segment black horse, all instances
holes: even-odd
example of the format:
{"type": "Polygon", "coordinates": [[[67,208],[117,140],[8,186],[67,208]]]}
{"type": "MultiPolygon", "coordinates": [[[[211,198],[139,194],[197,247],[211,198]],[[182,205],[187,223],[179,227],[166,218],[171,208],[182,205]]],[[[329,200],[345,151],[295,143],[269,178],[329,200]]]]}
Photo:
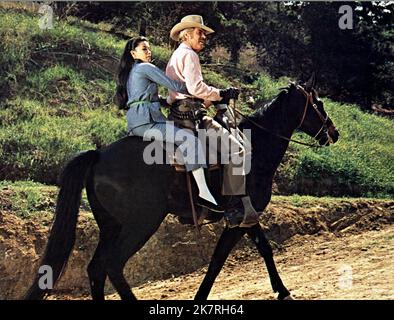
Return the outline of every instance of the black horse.
{"type": "MultiPolygon", "coordinates": [[[[92,150],[79,154],[67,164],[62,174],[60,191],[58,197],[55,218],[41,265],[48,265],[52,267],[54,282],[59,278],[66,264],[75,241],[75,232],[82,191],[85,186],[92,211],[100,230],[98,246],[88,267],[92,298],[98,300],[104,300],[104,285],[107,275],[122,299],[129,300],[136,299],[123,275],[123,269],[129,258],[139,250],[156,231],[168,212],[176,214],[179,207],[174,209],[173,187],[179,175],[170,165],[147,165],[143,160],[142,154],[148,142],[136,137],[126,137],[100,150],[92,150]]],[[[313,88],[314,76],[304,85],[291,84],[280,92],[270,104],[258,109],[249,117],[242,120],[239,125],[239,129],[251,129],[251,139],[253,152],[251,170],[247,178],[247,185],[254,207],[261,212],[265,209],[271,198],[272,180],[288,146],[290,137],[297,128],[318,140],[321,145],[337,142],[339,134],[324,110],[322,101],[318,99],[316,92],[313,88]]],[[[291,296],[281,280],[274,263],[272,250],[259,225],[248,228],[225,228],[218,242],[205,277],[195,297],[197,300],[207,298],[215,280],[231,250],[245,233],[255,244],[265,261],[273,290],[278,293],[278,299],[284,299],[291,296]]],[[[25,299],[41,299],[49,291],[38,288],[39,274],[26,294],[25,299]]],[[[176,188],[178,193],[186,194],[186,187],[183,185],[176,188]]],[[[190,204],[186,201],[182,204],[185,211],[190,211],[190,204]]]]}

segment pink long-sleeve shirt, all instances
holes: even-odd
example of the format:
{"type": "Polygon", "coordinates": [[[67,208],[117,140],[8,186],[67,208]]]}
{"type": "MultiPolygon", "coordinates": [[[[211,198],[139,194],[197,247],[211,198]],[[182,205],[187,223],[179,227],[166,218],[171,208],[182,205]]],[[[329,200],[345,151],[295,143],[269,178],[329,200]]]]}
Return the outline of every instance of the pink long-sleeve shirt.
{"type": "MultiPolygon", "coordinates": [[[[184,43],[181,43],[177,49],[173,53],[166,67],[166,75],[170,78],[185,83],[188,91],[190,95],[204,100],[215,101],[220,101],[221,99],[219,92],[219,89],[206,84],[203,79],[200,62],[198,55],[191,47],[184,43]]],[[[169,103],[172,103],[176,100],[184,99],[191,96],[169,90],[169,103]]]]}

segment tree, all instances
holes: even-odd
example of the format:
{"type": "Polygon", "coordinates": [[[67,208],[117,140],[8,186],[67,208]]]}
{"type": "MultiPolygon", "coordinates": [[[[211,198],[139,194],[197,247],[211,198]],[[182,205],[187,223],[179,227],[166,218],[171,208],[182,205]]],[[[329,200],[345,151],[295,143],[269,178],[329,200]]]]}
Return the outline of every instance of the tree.
{"type": "Polygon", "coordinates": [[[203,61],[210,62],[210,50],[220,45],[230,52],[230,62],[234,65],[238,64],[241,50],[250,44],[256,49],[258,64],[275,77],[286,76],[298,78],[303,74],[309,74],[313,71],[319,72],[319,90],[335,99],[361,104],[365,109],[370,109],[373,102],[382,103],[385,107],[393,105],[394,67],[393,57],[394,23],[394,4],[379,2],[331,2],[327,3],[299,2],[112,2],[83,2],[64,7],[59,5],[59,9],[95,22],[104,21],[114,23],[114,30],[131,30],[136,34],[145,34],[156,44],[170,44],[175,48],[176,44],[169,39],[169,31],[184,15],[195,14],[203,15],[205,23],[216,31],[209,39],[206,49],[201,56],[203,61]],[[338,9],[343,5],[350,5],[353,12],[353,29],[343,30],[338,27],[338,20],[342,17],[338,9]]]}

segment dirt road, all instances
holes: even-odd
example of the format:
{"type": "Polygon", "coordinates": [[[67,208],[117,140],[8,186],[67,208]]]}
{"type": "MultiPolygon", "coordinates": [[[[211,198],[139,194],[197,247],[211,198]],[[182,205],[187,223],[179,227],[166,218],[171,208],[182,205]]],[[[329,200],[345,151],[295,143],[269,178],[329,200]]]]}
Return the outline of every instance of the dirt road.
{"type": "MultiPolygon", "coordinates": [[[[394,299],[394,225],[388,225],[381,229],[355,234],[334,235],[329,233],[310,236],[296,236],[286,242],[275,251],[275,258],[277,266],[283,281],[296,299],[394,299]]],[[[247,252],[238,250],[232,254],[219,275],[208,299],[245,299],[249,300],[264,299],[276,299],[276,295],[272,291],[263,260],[251,248],[247,252]]],[[[133,289],[137,298],[146,300],[153,299],[165,300],[170,299],[192,299],[207,269],[203,268],[196,272],[170,279],[147,283],[133,289]]],[[[79,296],[59,295],[51,299],[90,299],[85,295],[79,296]]],[[[109,294],[106,299],[120,299],[116,294],[109,294]]]]}
{"type": "MultiPolygon", "coordinates": [[[[284,283],[297,299],[394,299],[394,201],[390,200],[291,197],[275,197],[260,220],[267,238],[271,240],[276,263],[284,283]]],[[[220,223],[204,226],[201,231],[201,236],[197,237],[192,226],[181,225],[174,216],[169,215],[144,247],[127,262],[124,274],[138,299],[192,299],[202,280],[210,258],[223,228],[220,223]]],[[[26,218],[15,215],[6,190],[0,193],[0,276],[0,299],[20,299],[30,284],[37,269],[46,243],[52,218],[53,200],[43,211],[26,218]]],[[[263,260],[257,253],[251,241],[245,238],[238,243],[234,251],[227,261],[214,286],[209,299],[275,299],[277,295],[272,292],[263,260]]],[[[98,238],[98,228],[90,212],[81,210],[77,227],[77,240],[65,272],[57,284],[52,299],[89,299],[89,284],[86,269],[96,247],[98,238]]],[[[107,280],[106,291],[109,299],[117,299],[111,284],[107,280]]]]}

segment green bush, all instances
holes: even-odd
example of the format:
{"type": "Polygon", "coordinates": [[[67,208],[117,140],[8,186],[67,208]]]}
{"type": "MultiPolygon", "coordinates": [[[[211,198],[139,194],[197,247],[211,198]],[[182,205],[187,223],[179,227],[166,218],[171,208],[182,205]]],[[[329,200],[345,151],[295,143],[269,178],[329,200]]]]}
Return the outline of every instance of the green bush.
{"type": "Polygon", "coordinates": [[[231,86],[231,82],[230,82],[219,73],[213,71],[207,70],[203,70],[203,76],[206,83],[210,85],[214,86],[218,88],[225,88],[231,86]]]}
{"type": "Polygon", "coordinates": [[[152,53],[153,63],[157,66],[163,70],[165,70],[167,64],[171,56],[172,52],[173,51],[169,48],[164,46],[158,46],[154,45],[153,47],[152,45],[152,53]]]}

